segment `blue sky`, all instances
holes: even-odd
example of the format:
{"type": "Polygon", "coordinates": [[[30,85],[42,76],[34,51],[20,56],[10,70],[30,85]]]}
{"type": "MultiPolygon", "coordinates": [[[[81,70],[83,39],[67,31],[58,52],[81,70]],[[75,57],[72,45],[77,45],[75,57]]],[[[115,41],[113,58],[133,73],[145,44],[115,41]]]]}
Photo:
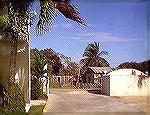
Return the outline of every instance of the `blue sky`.
{"type": "Polygon", "coordinates": [[[149,59],[148,52],[148,30],[147,23],[148,19],[147,12],[147,3],[99,3],[94,3],[75,2],[74,5],[78,8],[81,13],[81,16],[85,18],[88,27],[84,27],[75,22],[65,18],[59,12],[56,16],[56,20],[55,20],[50,32],[45,34],[37,37],[35,31],[35,26],[31,27],[31,31],[30,42],[31,48],[39,48],[37,49],[51,48],[54,50],[72,58],[74,61],[78,61],[83,58],[82,55],[84,51],[88,44],[95,41],[100,43],[100,49],[108,52],[108,56],[102,56],[112,65],[110,66],[115,67],[122,63],[127,61],[129,62],[133,61],[140,62],[149,59]]]}

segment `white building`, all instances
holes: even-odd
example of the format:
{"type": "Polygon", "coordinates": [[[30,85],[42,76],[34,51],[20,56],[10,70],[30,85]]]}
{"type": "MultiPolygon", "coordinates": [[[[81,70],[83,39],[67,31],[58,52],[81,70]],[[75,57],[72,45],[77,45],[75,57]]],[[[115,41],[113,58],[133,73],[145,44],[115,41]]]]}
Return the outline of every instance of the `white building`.
{"type": "Polygon", "coordinates": [[[107,76],[103,76],[101,79],[102,85],[102,94],[108,95],[111,96],[145,96],[149,95],[150,89],[149,91],[148,84],[150,83],[150,79],[147,75],[140,71],[135,69],[120,69],[113,71],[107,74],[107,76]],[[146,76],[146,79],[143,80],[142,83],[143,84],[141,88],[138,87],[138,84],[140,75],[142,75],[146,76]]]}

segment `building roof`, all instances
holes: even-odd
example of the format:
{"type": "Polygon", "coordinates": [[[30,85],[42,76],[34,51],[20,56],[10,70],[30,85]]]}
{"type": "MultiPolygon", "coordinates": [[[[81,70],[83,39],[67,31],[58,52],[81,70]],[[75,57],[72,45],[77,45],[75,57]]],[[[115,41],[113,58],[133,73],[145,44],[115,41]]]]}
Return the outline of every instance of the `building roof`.
{"type": "Polygon", "coordinates": [[[146,76],[146,74],[136,69],[128,68],[124,68],[126,69],[118,69],[109,73],[108,74],[108,75],[115,76],[126,76],[133,75],[132,71],[133,72],[134,70],[135,74],[136,75],[141,75],[141,74],[146,76]]]}
{"type": "Polygon", "coordinates": [[[112,71],[113,70],[109,67],[89,67],[93,72],[98,74],[99,73],[105,73],[105,70],[107,74],[108,73],[112,71]]]}

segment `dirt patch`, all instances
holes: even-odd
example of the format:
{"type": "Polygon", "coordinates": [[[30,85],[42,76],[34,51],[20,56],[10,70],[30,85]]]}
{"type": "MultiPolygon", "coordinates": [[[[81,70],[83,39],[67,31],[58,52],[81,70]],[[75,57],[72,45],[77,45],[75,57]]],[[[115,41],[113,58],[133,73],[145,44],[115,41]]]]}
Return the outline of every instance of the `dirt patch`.
{"type": "Polygon", "coordinates": [[[110,98],[113,98],[125,104],[127,104],[131,106],[135,107],[141,111],[142,112],[148,112],[149,110],[148,111],[149,107],[149,102],[148,104],[150,97],[144,96],[122,96],[124,97],[120,96],[122,97],[118,96],[114,96],[110,98]]]}

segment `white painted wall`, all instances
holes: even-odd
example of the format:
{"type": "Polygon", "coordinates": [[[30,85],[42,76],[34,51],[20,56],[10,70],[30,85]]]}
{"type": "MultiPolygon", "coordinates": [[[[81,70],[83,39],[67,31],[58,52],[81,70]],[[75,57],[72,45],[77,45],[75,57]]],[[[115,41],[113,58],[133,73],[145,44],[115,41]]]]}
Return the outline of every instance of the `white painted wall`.
{"type": "MultiPolygon", "coordinates": [[[[30,95],[29,97],[30,94],[29,89],[29,74],[30,76],[29,69],[29,44],[25,44],[24,42],[19,41],[18,44],[18,50],[16,60],[17,60],[16,65],[16,74],[15,79],[16,77],[16,82],[17,82],[21,85],[21,89],[22,87],[24,91],[24,97],[26,102],[29,103],[30,97],[29,99],[30,95]],[[21,49],[24,49],[24,51],[19,50],[21,49]]],[[[1,48],[0,53],[0,80],[1,80],[6,84],[8,84],[9,74],[9,66],[10,58],[11,44],[10,40],[8,40],[0,39],[0,50],[1,48]]]]}
{"type": "Polygon", "coordinates": [[[109,73],[108,75],[110,75],[110,96],[145,96],[149,95],[150,90],[149,89],[148,85],[150,82],[150,78],[145,79],[143,82],[144,86],[140,89],[137,85],[139,77],[138,75],[145,74],[140,71],[135,69],[134,69],[119,69],[109,73]],[[136,73],[136,75],[132,75],[132,70],[134,70],[136,73]]]}

